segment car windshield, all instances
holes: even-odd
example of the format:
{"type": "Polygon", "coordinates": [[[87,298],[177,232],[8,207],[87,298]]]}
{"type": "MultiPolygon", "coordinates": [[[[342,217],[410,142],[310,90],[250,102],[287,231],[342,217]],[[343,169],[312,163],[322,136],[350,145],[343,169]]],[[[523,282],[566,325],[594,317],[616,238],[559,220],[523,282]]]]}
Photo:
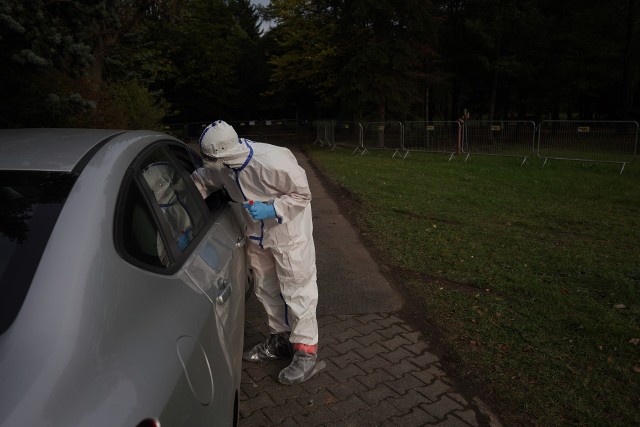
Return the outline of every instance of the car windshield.
{"type": "Polygon", "coordinates": [[[76,179],[74,174],[55,172],[11,171],[0,171],[0,334],[4,333],[10,326],[17,315],[24,300],[41,257],[59,213],[76,179]]]}

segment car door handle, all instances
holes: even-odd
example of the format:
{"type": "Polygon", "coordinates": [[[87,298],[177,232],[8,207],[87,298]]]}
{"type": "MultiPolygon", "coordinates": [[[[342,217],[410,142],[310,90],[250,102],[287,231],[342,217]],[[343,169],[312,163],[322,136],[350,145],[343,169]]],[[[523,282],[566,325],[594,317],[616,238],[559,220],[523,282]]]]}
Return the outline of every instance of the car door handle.
{"type": "Polygon", "coordinates": [[[232,287],[230,283],[226,279],[220,278],[218,281],[218,289],[219,287],[218,295],[216,298],[216,302],[219,306],[227,302],[230,296],[232,291],[232,287]]]}
{"type": "Polygon", "coordinates": [[[236,240],[236,242],[235,246],[238,248],[242,247],[244,246],[246,242],[246,238],[243,236],[238,236],[236,240]]]}

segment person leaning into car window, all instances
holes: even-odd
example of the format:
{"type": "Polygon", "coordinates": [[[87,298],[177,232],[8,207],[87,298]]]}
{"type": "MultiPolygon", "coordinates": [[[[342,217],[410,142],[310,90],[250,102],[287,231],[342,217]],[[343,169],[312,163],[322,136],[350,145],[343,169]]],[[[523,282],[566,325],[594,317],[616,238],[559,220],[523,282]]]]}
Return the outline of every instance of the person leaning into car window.
{"type": "MultiPolygon", "coordinates": [[[[158,162],[148,165],[142,173],[148,185],[154,193],[156,200],[166,220],[177,243],[179,250],[183,251],[192,239],[192,221],[184,205],[179,196],[182,192],[174,181],[174,169],[169,163],[158,162]]],[[[164,265],[168,265],[169,259],[164,245],[162,242],[159,232],[157,238],[157,247],[159,256],[161,261],[164,265]]]]}
{"type": "Polygon", "coordinates": [[[239,138],[233,127],[223,121],[216,121],[205,128],[200,138],[200,146],[204,167],[194,172],[192,178],[205,199],[211,191],[224,186],[232,200],[243,205],[249,242],[246,246],[247,256],[254,275],[255,294],[265,308],[270,334],[266,341],[243,353],[244,360],[255,362],[293,357],[291,363],[280,372],[278,379],[283,385],[304,382],[324,366],[323,362],[316,364],[318,347],[318,331],[316,312],[318,298],[315,251],[312,230],[311,195],[305,172],[288,149],[239,138]]]}

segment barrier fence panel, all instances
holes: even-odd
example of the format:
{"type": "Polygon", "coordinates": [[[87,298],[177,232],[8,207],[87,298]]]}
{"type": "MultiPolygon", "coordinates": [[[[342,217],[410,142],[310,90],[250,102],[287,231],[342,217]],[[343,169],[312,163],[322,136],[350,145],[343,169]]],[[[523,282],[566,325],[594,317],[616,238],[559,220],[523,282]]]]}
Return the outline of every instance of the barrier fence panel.
{"type": "Polygon", "coordinates": [[[333,121],[327,120],[321,120],[316,122],[316,138],[313,144],[319,144],[320,146],[329,145],[331,146],[333,143],[333,121]]]}
{"type": "Polygon", "coordinates": [[[259,142],[295,142],[298,132],[298,122],[294,119],[269,119],[267,120],[247,120],[229,121],[228,123],[232,125],[240,137],[259,142]]]}
{"type": "Polygon", "coordinates": [[[461,127],[459,122],[455,121],[414,121],[412,122],[405,122],[404,131],[404,148],[407,152],[412,151],[419,151],[450,154],[450,160],[459,150],[458,146],[461,127]]]}
{"type": "Polygon", "coordinates": [[[335,121],[334,124],[334,129],[333,133],[334,139],[333,141],[335,145],[353,148],[355,149],[352,154],[357,152],[363,150],[362,142],[363,132],[362,125],[358,122],[335,121]]]}
{"type": "Polygon", "coordinates": [[[548,120],[540,122],[538,137],[537,155],[545,161],[544,165],[548,159],[554,159],[580,161],[616,163],[621,164],[621,174],[624,169],[625,165],[633,161],[637,155],[638,133],[638,123],[630,121],[556,121],[548,120]]]}
{"type": "Polygon", "coordinates": [[[186,128],[184,123],[178,123],[176,124],[163,124],[162,126],[163,132],[182,140],[184,140],[186,133],[186,128]]]}
{"type": "Polygon", "coordinates": [[[401,122],[366,122],[362,124],[363,128],[363,154],[371,149],[394,149],[394,156],[401,150],[403,150],[403,127],[401,122]]]}
{"type": "Polygon", "coordinates": [[[335,140],[335,121],[331,120],[333,121],[328,121],[326,122],[325,131],[325,137],[326,143],[332,150],[335,149],[336,145],[335,140]]]}
{"type": "Polygon", "coordinates": [[[530,121],[466,121],[463,126],[463,144],[467,153],[467,160],[471,154],[503,156],[519,157],[523,158],[523,165],[529,157],[535,152],[535,138],[536,126],[534,122],[530,121]]]}
{"type": "Polygon", "coordinates": [[[193,141],[198,142],[201,135],[204,130],[211,122],[190,122],[185,125],[186,132],[185,139],[193,141]]]}
{"type": "MultiPolygon", "coordinates": [[[[239,137],[245,138],[259,142],[268,142],[269,139],[280,141],[295,141],[298,133],[298,122],[294,119],[279,119],[275,120],[245,120],[227,121],[237,133],[239,137]]],[[[203,131],[212,122],[189,122],[182,125],[184,134],[184,141],[190,143],[198,141],[203,131]]],[[[179,125],[162,125],[166,127],[169,126],[172,130],[179,125]]]]}
{"type": "Polygon", "coordinates": [[[260,122],[256,120],[244,120],[239,121],[232,121],[228,122],[236,131],[239,137],[248,139],[252,141],[267,142],[264,134],[262,131],[260,122]]]}

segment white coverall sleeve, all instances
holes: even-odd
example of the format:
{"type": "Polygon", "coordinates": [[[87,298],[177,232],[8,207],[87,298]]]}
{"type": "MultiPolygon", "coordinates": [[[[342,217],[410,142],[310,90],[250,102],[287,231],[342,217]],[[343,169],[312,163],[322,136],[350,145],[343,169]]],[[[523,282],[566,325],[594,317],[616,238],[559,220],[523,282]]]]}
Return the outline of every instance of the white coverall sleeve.
{"type": "Polygon", "coordinates": [[[301,167],[297,166],[294,171],[287,172],[279,171],[276,175],[280,175],[277,180],[280,185],[279,191],[281,195],[274,198],[273,203],[276,213],[278,222],[282,224],[286,223],[290,221],[305,210],[310,203],[312,198],[305,171],[301,167]]]}
{"type": "Polygon", "coordinates": [[[214,178],[214,174],[206,168],[199,168],[194,171],[191,175],[191,177],[204,200],[212,193],[218,190],[224,186],[214,178]]]}

